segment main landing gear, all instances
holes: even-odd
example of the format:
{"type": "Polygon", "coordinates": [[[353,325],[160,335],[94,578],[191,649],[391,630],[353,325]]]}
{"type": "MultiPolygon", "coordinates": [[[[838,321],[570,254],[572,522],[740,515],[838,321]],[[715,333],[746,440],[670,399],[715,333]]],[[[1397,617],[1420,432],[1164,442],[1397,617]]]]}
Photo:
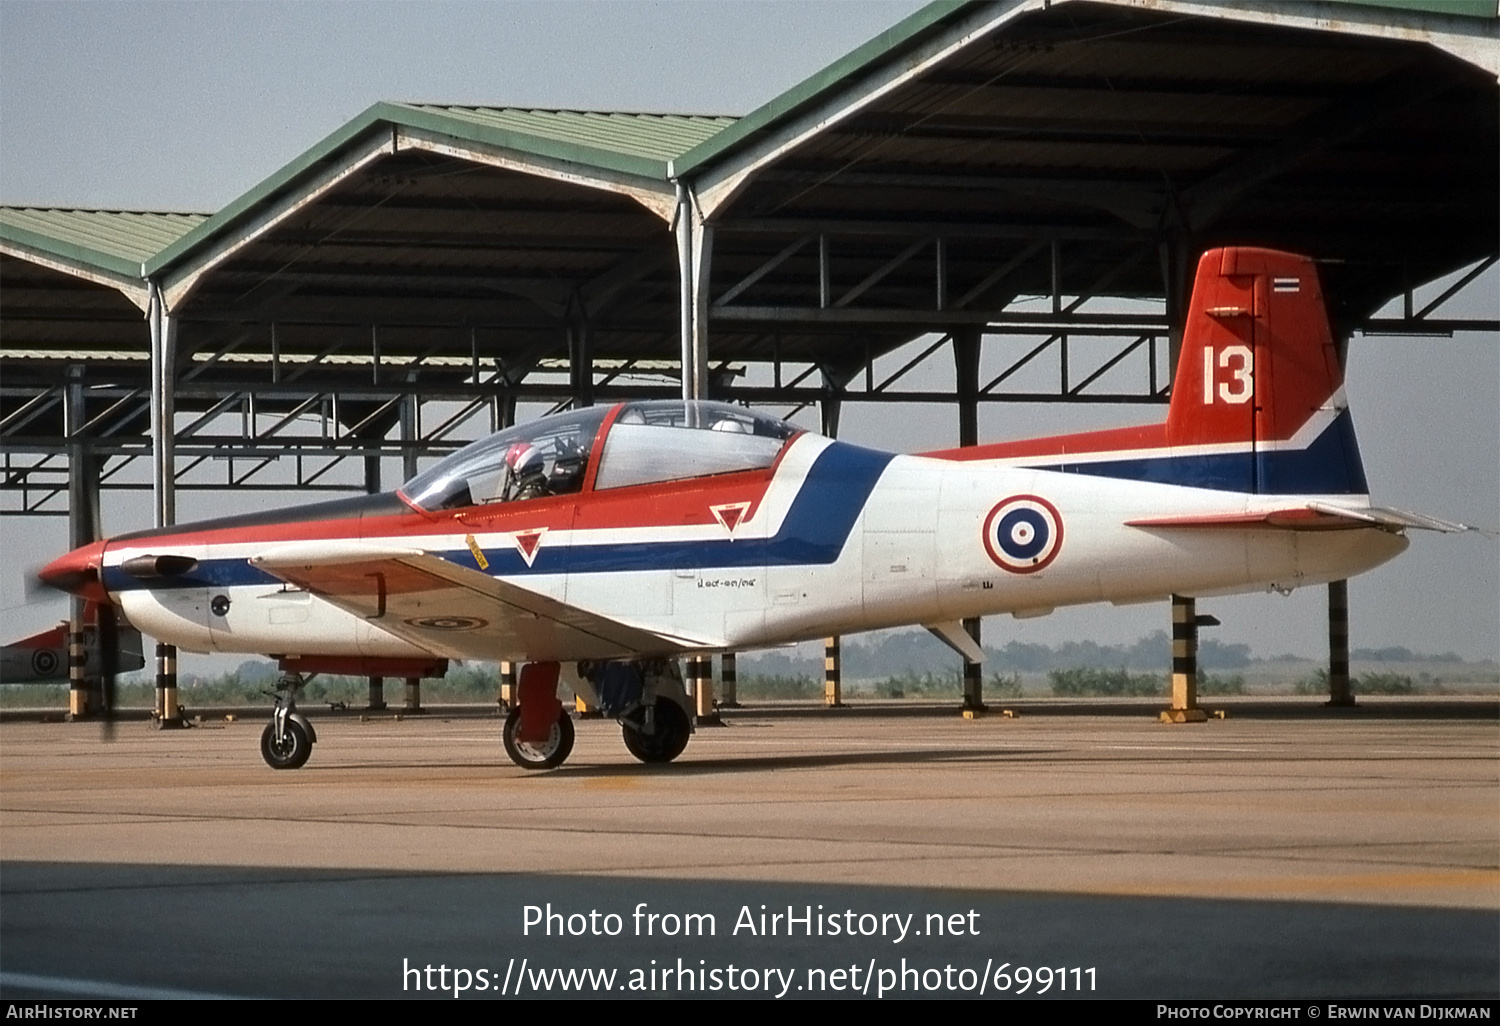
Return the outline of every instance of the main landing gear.
{"type": "Polygon", "coordinates": [[[503,729],[503,742],[506,753],[516,765],[526,769],[539,770],[554,768],[562,764],[571,752],[576,737],[571,717],[564,708],[549,726],[545,738],[533,741],[522,740],[518,737],[521,728],[522,716],[520,708],[514,708],[508,713],[503,729]]]}
{"type": "Polygon", "coordinates": [[[267,724],[261,736],[261,752],[266,763],[274,769],[296,769],[302,767],[311,755],[312,746],[317,740],[315,731],[310,722],[295,708],[295,694],[305,683],[300,674],[288,673],[278,679],[276,691],[265,692],[275,698],[276,703],[271,723],[267,724]]]}
{"type": "Polygon", "coordinates": [[[624,743],[628,751],[642,763],[670,763],[684,750],[692,732],[692,723],[684,709],[671,699],[663,697],[650,706],[640,706],[628,715],[620,717],[624,743]]]}
{"type": "MultiPolygon", "coordinates": [[[[659,659],[639,662],[579,663],[578,689],[594,693],[585,695],[589,703],[620,722],[626,750],[643,763],[669,763],[681,754],[694,730],[680,670],[675,660],[659,659]]],[[[552,769],[564,763],[574,744],[574,724],[556,695],[561,666],[556,663],[536,663],[523,666],[517,688],[518,705],[507,714],[502,740],[507,754],[516,765],[531,770],[552,769]]]]}

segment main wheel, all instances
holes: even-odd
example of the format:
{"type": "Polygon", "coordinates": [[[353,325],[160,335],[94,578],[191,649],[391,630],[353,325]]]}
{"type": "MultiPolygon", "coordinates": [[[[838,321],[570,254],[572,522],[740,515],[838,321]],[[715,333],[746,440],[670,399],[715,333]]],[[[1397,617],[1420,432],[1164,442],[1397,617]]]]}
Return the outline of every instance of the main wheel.
{"type": "Polygon", "coordinates": [[[303,727],[294,720],[287,720],[284,736],[279,743],[275,737],[275,724],[267,724],[261,736],[261,752],[266,763],[274,769],[298,769],[306,763],[311,753],[312,743],[303,727]]]}
{"type": "Polygon", "coordinates": [[[519,741],[516,736],[520,722],[520,708],[513,708],[507,715],[503,730],[503,742],[506,753],[516,765],[526,769],[536,770],[551,769],[563,763],[570,753],[575,740],[574,725],[565,709],[551,727],[547,739],[542,742],[519,741]]]}
{"type": "Polygon", "coordinates": [[[623,727],[623,740],[631,754],[643,763],[669,763],[682,753],[686,746],[691,732],[691,725],[687,715],[677,703],[667,698],[658,698],[654,708],[654,733],[648,735],[628,722],[623,727]]]}

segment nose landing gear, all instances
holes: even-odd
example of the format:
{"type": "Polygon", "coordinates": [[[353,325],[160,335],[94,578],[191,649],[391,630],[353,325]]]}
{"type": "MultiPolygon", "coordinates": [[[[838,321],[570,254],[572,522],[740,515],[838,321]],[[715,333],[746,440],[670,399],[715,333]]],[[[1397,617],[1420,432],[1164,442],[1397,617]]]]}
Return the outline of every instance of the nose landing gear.
{"type": "Polygon", "coordinates": [[[261,738],[261,754],[271,768],[280,770],[301,768],[307,762],[316,739],[316,733],[310,722],[300,713],[296,711],[295,694],[306,683],[300,674],[290,673],[278,678],[276,691],[267,692],[276,702],[271,722],[263,730],[261,738]]]}

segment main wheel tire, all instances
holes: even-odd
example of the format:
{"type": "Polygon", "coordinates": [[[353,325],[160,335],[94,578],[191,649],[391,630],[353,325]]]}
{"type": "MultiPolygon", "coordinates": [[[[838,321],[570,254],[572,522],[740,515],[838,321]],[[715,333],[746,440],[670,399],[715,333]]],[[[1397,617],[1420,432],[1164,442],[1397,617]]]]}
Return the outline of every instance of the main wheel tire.
{"type": "Polygon", "coordinates": [[[669,763],[679,756],[685,748],[691,733],[691,724],[685,711],[675,702],[667,698],[658,698],[654,710],[654,733],[646,734],[628,723],[623,726],[623,740],[630,753],[643,763],[669,763]]]}
{"type": "Polygon", "coordinates": [[[565,709],[551,728],[547,740],[542,742],[527,742],[518,740],[516,736],[520,722],[520,708],[513,708],[507,715],[503,731],[503,742],[506,753],[515,764],[525,769],[541,770],[554,768],[562,764],[571,752],[575,739],[574,726],[568,713],[565,709]]]}
{"type": "Polygon", "coordinates": [[[274,724],[267,724],[261,736],[261,750],[264,760],[271,768],[280,770],[301,768],[308,760],[312,749],[312,742],[304,728],[294,720],[288,720],[284,736],[280,742],[276,741],[274,724]]]}

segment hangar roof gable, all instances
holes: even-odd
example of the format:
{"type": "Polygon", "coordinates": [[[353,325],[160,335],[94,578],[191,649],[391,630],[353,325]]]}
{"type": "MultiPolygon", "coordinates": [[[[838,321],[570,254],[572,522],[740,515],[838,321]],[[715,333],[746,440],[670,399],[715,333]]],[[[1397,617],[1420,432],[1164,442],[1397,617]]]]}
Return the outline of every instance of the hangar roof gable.
{"type": "Polygon", "coordinates": [[[623,176],[666,190],[669,160],[734,123],[734,118],[723,116],[556,110],[379,102],[337,130],[144,263],[148,277],[184,262],[211,239],[232,234],[258,213],[304,189],[316,188],[321,175],[337,174],[340,168],[358,160],[362,145],[379,144],[384,133],[410,129],[462,143],[494,148],[515,154],[615,176],[623,176]]]}
{"type": "MultiPolygon", "coordinates": [[[[1014,15],[1050,5],[1051,0],[936,0],[689,150],[675,160],[674,174],[702,173],[733,159],[732,155],[802,112],[835,99],[837,91],[894,59],[915,60],[912,52],[947,28],[956,28],[961,37],[969,28],[982,33],[1014,15]]],[[[1102,4],[1192,13],[1197,16],[1262,21],[1269,17],[1309,22],[1303,26],[1369,34],[1398,34],[1461,26],[1465,34],[1479,37],[1475,53],[1491,55],[1500,13],[1500,0],[1308,0],[1236,5],[1243,11],[1217,0],[1091,0],[1102,4]],[[1333,19],[1328,8],[1335,4],[1344,9],[1370,8],[1333,19]],[[1416,25],[1403,24],[1415,18],[1416,25]]],[[[1463,47],[1465,59],[1473,56],[1463,47]]]]}

